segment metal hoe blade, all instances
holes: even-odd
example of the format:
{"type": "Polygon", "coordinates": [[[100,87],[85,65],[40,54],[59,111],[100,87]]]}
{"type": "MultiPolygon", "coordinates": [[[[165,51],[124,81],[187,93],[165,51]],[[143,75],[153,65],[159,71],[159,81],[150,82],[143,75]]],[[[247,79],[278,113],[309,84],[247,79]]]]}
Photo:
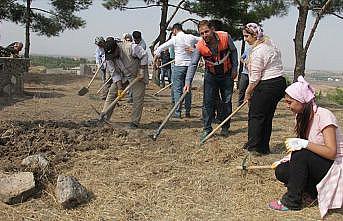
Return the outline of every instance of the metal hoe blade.
{"type": "Polygon", "coordinates": [[[87,89],[89,88],[83,87],[78,91],[78,95],[81,96],[83,96],[88,93],[89,90],[87,89]]]}

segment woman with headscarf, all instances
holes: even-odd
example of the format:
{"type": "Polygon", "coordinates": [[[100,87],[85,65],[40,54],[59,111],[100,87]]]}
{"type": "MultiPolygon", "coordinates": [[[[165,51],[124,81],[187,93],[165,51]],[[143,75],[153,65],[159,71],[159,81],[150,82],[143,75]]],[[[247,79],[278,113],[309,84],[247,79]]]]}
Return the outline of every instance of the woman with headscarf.
{"type": "Polygon", "coordinates": [[[277,179],[284,183],[287,187],[287,191],[280,200],[272,201],[269,205],[271,209],[282,211],[301,209],[303,197],[308,202],[313,202],[317,197],[321,216],[324,217],[328,209],[341,208],[343,205],[343,135],[335,117],[332,112],[325,108],[317,107],[315,100],[315,94],[313,88],[306,82],[302,76],[299,76],[298,81],[289,86],[286,90],[285,100],[288,108],[296,115],[296,122],[295,131],[298,138],[288,138],[285,143],[288,150],[291,154],[290,158],[283,159],[274,163],[276,167],[275,173],[277,179]]]}
{"type": "Polygon", "coordinates": [[[272,130],[272,122],[276,107],[279,101],[283,98],[286,85],[286,81],[283,76],[284,72],[282,64],[280,51],[263,32],[262,28],[257,24],[253,23],[249,23],[243,27],[243,35],[244,39],[251,47],[251,51],[248,58],[247,64],[249,75],[249,83],[245,93],[245,97],[244,100],[249,102],[248,127],[248,141],[244,146],[244,148],[253,153],[259,155],[270,153],[269,143],[272,130]]]}

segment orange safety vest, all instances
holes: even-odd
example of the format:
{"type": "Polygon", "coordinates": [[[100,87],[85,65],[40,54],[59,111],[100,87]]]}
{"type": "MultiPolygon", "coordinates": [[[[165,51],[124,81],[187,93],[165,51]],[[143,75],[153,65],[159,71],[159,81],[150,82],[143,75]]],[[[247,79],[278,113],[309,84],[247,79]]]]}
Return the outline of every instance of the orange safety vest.
{"type": "Polygon", "coordinates": [[[203,57],[205,61],[205,66],[208,71],[214,74],[221,74],[228,73],[232,67],[229,55],[230,54],[229,43],[229,36],[227,32],[219,31],[214,32],[217,34],[219,42],[218,41],[217,55],[213,55],[211,51],[203,39],[199,40],[196,46],[200,53],[203,57]]]}

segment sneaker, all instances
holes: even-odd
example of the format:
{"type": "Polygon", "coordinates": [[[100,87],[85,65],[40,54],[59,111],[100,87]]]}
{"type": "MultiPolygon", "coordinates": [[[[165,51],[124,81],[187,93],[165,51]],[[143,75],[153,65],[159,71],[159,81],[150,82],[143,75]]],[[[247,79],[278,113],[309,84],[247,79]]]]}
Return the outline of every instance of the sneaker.
{"type": "Polygon", "coordinates": [[[228,128],[222,128],[220,135],[224,137],[228,137],[229,136],[229,132],[228,128]]]}
{"type": "Polygon", "coordinates": [[[132,129],[137,129],[138,128],[138,124],[132,122],[129,124],[129,128],[132,129]]]}
{"type": "Polygon", "coordinates": [[[191,118],[190,112],[186,112],[185,117],[187,118],[191,118]]]}
{"type": "Polygon", "coordinates": [[[269,203],[269,208],[274,209],[272,210],[283,211],[288,211],[289,209],[289,208],[283,205],[280,200],[275,200],[269,203]]]}

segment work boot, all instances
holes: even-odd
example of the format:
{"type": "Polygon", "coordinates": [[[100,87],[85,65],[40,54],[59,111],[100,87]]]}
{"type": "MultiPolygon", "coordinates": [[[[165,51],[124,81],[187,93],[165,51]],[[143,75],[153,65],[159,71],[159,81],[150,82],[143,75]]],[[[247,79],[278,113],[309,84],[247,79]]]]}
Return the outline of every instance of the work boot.
{"type": "Polygon", "coordinates": [[[211,131],[203,131],[203,132],[200,137],[200,142],[202,142],[207,136],[207,135],[211,133],[211,131]]]}
{"type": "Polygon", "coordinates": [[[223,127],[221,131],[220,135],[224,137],[228,137],[229,136],[229,132],[228,128],[223,127]]]}

